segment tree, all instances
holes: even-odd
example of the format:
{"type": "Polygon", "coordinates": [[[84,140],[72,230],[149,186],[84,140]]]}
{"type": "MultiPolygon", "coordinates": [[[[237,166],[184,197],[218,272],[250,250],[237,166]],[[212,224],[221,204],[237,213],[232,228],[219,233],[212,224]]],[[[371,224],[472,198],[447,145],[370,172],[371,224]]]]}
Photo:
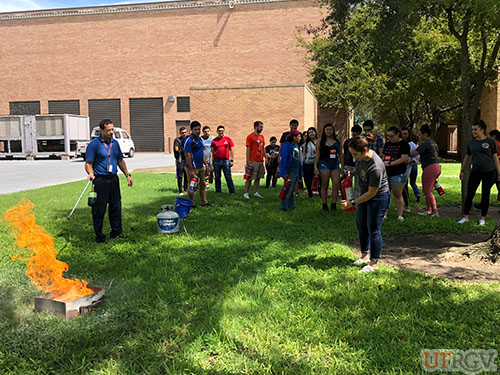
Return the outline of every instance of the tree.
{"type": "Polygon", "coordinates": [[[460,105],[459,87],[456,83],[450,87],[449,82],[457,79],[459,70],[459,57],[456,40],[444,31],[445,22],[414,13],[404,12],[395,12],[383,4],[370,1],[341,1],[333,0],[329,3],[330,11],[321,29],[312,30],[313,41],[303,43],[310,52],[310,58],[314,62],[311,73],[313,86],[320,102],[323,106],[366,107],[372,108],[377,122],[383,124],[397,124],[411,128],[427,119],[436,130],[441,115],[460,105]]]}

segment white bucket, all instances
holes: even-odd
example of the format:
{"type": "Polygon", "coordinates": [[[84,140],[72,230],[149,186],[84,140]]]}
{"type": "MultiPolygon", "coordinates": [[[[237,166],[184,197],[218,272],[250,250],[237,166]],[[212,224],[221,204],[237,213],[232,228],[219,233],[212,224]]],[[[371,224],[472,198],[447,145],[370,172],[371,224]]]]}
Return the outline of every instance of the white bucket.
{"type": "Polygon", "coordinates": [[[157,227],[159,232],[169,234],[175,233],[179,231],[179,216],[174,210],[174,205],[166,205],[161,207],[163,211],[157,215],[157,227]]]}

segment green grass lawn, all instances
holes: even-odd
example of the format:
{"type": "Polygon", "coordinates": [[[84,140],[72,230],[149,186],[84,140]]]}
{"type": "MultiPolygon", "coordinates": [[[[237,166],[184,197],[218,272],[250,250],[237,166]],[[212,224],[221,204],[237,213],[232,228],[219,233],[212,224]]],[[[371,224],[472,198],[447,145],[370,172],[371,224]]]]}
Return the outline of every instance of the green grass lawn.
{"type": "MultiPolygon", "coordinates": [[[[356,256],[350,244],[356,241],[355,215],[342,212],[322,213],[319,199],[299,198],[296,211],[279,212],[278,190],[262,190],[265,200],[243,201],[242,178],[236,176],[237,196],[207,194],[214,207],[194,209],[185,223],[192,240],[192,249],[183,231],[175,235],[157,234],[156,217],[161,205],[175,202],[176,184],[173,174],[134,174],[135,186],[129,189],[122,178],[124,228],[130,240],[95,245],[89,208],[82,202],[70,222],[66,218],[84,185],[83,181],[25,192],[0,196],[0,214],[25,197],[34,203],[38,223],[53,236],[61,259],[69,264],[68,276],[86,279],[90,285],[104,287],[114,280],[105,303],[89,315],[66,321],[46,313],[33,313],[33,298],[39,293],[26,278],[24,264],[9,260],[16,252],[9,229],[0,223],[0,373],[11,374],[413,374],[427,373],[421,368],[421,349],[446,348],[468,349],[479,348],[500,350],[500,306],[499,283],[477,285],[437,279],[421,274],[382,266],[377,274],[357,274],[359,268],[351,265],[356,256]]],[[[383,226],[384,236],[404,236],[419,233],[456,233],[466,231],[491,231],[496,223],[490,220],[484,229],[472,224],[461,228],[452,218],[427,218],[410,213],[402,224],[393,216],[383,226]]],[[[438,198],[438,204],[457,204],[460,186],[456,177],[441,177],[440,181],[448,194],[438,198]]],[[[457,175],[458,164],[443,165],[443,175],[457,175]]]]}

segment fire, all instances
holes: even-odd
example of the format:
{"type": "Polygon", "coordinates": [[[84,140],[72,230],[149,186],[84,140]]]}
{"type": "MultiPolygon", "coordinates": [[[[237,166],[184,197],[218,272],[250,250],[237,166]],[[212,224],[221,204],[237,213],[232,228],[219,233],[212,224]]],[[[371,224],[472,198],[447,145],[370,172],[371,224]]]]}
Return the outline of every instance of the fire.
{"type": "Polygon", "coordinates": [[[12,234],[16,239],[15,245],[31,252],[28,258],[24,258],[21,254],[17,254],[11,257],[12,260],[20,260],[26,262],[27,267],[26,274],[32,283],[40,290],[51,294],[54,299],[65,302],[73,300],[94,293],[91,289],[87,288],[87,282],[84,280],[73,280],[64,278],[63,273],[68,271],[68,265],[56,259],[57,251],[55,248],[53,238],[38,225],[36,223],[36,219],[32,209],[35,205],[24,199],[6,212],[2,218],[5,223],[11,226],[12,230],[12,234]]]}

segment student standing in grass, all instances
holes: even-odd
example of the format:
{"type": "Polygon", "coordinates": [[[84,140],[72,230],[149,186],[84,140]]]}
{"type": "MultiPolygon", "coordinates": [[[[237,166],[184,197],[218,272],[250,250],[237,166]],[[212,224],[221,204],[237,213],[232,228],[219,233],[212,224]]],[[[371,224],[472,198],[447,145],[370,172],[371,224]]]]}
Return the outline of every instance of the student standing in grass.
{"type": "Polygon", "coordinates": [[[285,197],[282,201],[280,207],[281,211],[286,211],[289,209],[295,209],[294,198],[298,180],[301,173],[301,154],[299,145],[298,145],[301,139],[301,133],[295,129],[291,129],[287,137],[287,142],[282,145],[280,155],[281,155],[280,170],[279,175],[286,181],[290,181],[290,185],[285,197]]]}
{"type": "Polygon", "coordinates": [[[406,171],[406,162],[410,153],[410,148],[407,142],[401,139],[401,130],[396,126],[392,126],[388,129],[387,134],[388,142],[385,143],[383,150],[384,163],[386,166],[387,173],[389,180],[389,186],[395,198],[398,217],[396,218],[400,221],[404,221],[403,214],[403,209],[404,203],[402,193],[407,178],[406,171]]]}
{"type": "Polygon", "coordinates": [[[276,173],[279,165],[279,161],[280,147],[277,143],[277,138],[273,136],[270,139],[270,144],[265,147],[265,151],[266,165],[265,163],[266,171],[266,183],[265,188],[269,188],[269,186],[276,187],[277,180],[276,173]]]}
{"type": "Polygon", "coordinates": [[[259,192],[260,179],[265,176],[264,158],[265,156],[265,140],[263,135],[261,134],[265,125],[260,121],[254,121],[254,131],[246,137],[246,166],[251,167],[252,171],[249,179],[245,183],[244,199],[250,199],[249,192],[250,186],[253,180],[254,182],[254,196],[262,199],[263,197],[259,192]]]}
{"type": "Polygon", "coordinates": [[[401,133],[402,139],[408,143],[410,147],[410,156],[406,163],[406,168],[407,180],[404,187],[403,193],[403,197],[405,205],[405,210],[410,211],[410,205],[409,200],[410,198],[408,186],[408,181],[410,184],[412,189],[417,203],[420,202],[420,191],[418,186],[416,182],[418,175],[418,166],[419,156],[411,156],[411,153],[416,150],[417,146],[413,141],[413,133],[410,137],[410,132],[408,128],[402,128],[401,133]]]}
{"type": "Polygon", "coordinates": [[[420,127],[420,144],[416,149],[410,152],[410,156],[413,157],[420,155],[420,159],[422,168],[422,186],[426,202],[427,211],[418,214],[422,215],[431,215],[434,217],[439,215],[435,198],[433,194],[433,190],[437,180],[441,173],[441,167],[439,163],[439,149],[437,144],[431,137],[431,129],[429,125],[425,124],[420,127]]]}
{"type": "Polygon", "coordinates": [[[329,123],[324,125],[321,138],[316,146],[315,167],[314,174],[320,174],[321,180],[321,195],[324,211],[328,211],[327,196],[330,179],[332,180],[332,197],[331,210],[335,212],[339,189],[340,175],[340,160],[342,159],[340,143],[336,137],[333,124],[329,123]]]}
{"type": "Polygon", "coordinates": [[[215,187],[216,193],[222,193],[221,182],[221,169],[223,172],[230,195],[235,195],[235,189],[231,174],[231,169],[234,164],[234,154],[233,152],[234,144],[230,137],[225,136],[225,128],[222,124],[217,127],[217,137],[213,139],[211,146],[212,156],[212,169],[215,175],[215,187]]]}
{"type": "MultiPolygon", "coordinates": [[[[198,188],[201,199],[202,206],[210,206],[207,200],[206,193],[205,172],[207,167],[207,163],[205,158],[203,141],[200,136],[201,130],[201,125],[197,120],[190,123],[191,133],[186,139],[184,145],[184,150],[186,161],[186,165],[188,177],[192,180],[196,175],[198,178],[198,188]]],[[[189,199],[194,200],[194,196],[189,194],[189,199]]]]}
{"type": "Polygon", "coordinates": [[[358,259],[353,263],[359,265],[367,264],[358,272],[372,272],[378,270],[378,262],[381,255],[383,244],[383,240],[381,232],[381,227],[384,219],[384,215],[390,205],[391,199],[387,173],[384,164],[376,152],[369,148],[369,144],[365,137],[361,136],[357,136],[350,142],[350,151],[356,160],[356,170],[353,172],[347,172],[349,178],[353,174],[359,177],[361,195],[355,199],[342,201],[342,207],[344,210],[352,207],[356,207],[356,222],[358,230],[362,257],[358,259]]]}
{"type": "Polygon", "coordinates": [[[469,221],[469,214],[472,207],[473,198],[480,183],[482,183],[481,200],[481,216],[479,221],[479,225],[485,225],[485,221],[489,206],[490,191],[493,184],[497,181],[500,176],[500,166],[497,154],[498,151],[496,142],[486,136],[486,131],[487,127],[485,122],[482,120],[472,126],[472,133],[473,139],[468,143],[466,157],[465,155],[460,173],[460,180],[464,180],[464,169],[472,162],[472,167],[467,184],[467,195],[464,204],[464,216],[458,223],[462,224],[469,221]]]}
{"type": "Polygon", "coordinates": [[[312,183],[314,176],[314,163],[316,152],[317,133],[315,127],[311,127],[307,130],[307,134],[305,142],[302,147],[303,162],[303,171],[304,179],[309,198],[313,198],[312,183]]]}

